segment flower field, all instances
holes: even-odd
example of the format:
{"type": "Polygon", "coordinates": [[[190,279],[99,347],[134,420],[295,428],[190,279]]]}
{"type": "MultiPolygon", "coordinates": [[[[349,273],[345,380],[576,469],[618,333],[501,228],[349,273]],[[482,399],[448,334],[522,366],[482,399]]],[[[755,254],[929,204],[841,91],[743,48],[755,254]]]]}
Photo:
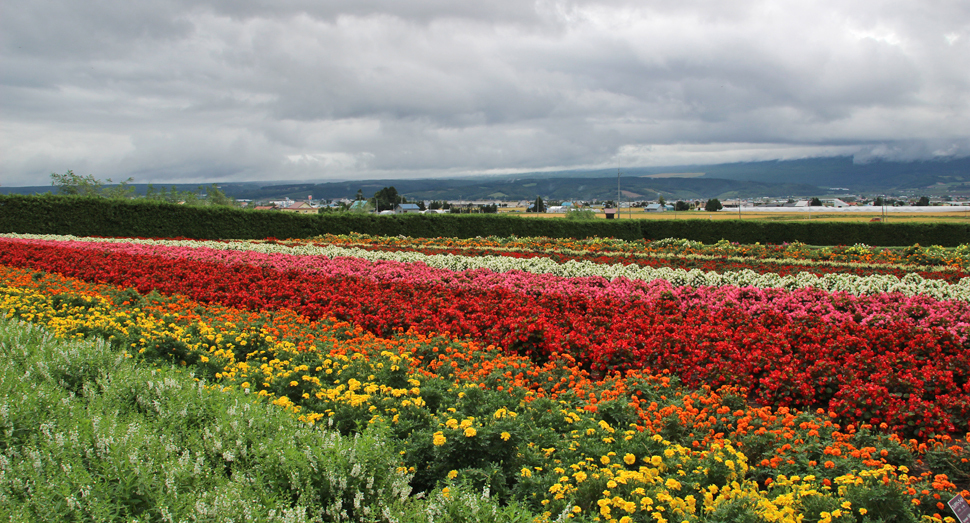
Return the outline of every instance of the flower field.
{"type": "Polygon", "coordinates": [[[537,240],[435,241],[334,237],[306,241],[207,242],[6,235],[0,238],[0,308],[7,317],[38,323],[65,337],[99,337],[140,361],[181,363],[207,382],[278,406],[304,421],[350,434],[383,426],[400,447],[400,469],[416,493],[488,488],[495,500],[519,502],[541,520],[710,521],[890,521],[945,520],[947,499],[967,488],[970,470],[964,436],[970,429],[970,282],[960,250],[913,249],[913,254],[841,254],[822,260],[771,247],[751,266],[720,264],[717,271],[672,262],[665,266],[631,262],[713,256],[673,242],[645,249],[614,241],[557,244],[537,240]]]}

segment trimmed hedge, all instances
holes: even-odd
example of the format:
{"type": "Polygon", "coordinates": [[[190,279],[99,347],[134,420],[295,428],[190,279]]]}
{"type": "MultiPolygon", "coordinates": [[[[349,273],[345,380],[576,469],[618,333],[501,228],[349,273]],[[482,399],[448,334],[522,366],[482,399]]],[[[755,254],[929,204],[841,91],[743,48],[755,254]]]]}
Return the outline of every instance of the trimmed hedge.
{"type": "Polygon", "coordinates": [[[744,244],[779,244],[798,241],[811,245],[850,245],[862,243],[874,246],[910,246],[918,243],[924,246],[937,245],[952,247],[970,242],[970,224],[942,223],[824,222],[788,222],[745,220],[643,220],[642,231],[644,239],[682,238],[709,243],[714,243],[722,239],[744,244]]]}
{"type": "Polygon", "coordinates": [[[639,225],[633,221],[612,221],[600,220],[580,222],[550,219],[532,219],[503,215],[423,215],[419,214],[384,216],[352,213],[328,213],[313,215],[271,211],[257,211],[223,207],[195,207],[148,201],[110,200],[98,198],[48,195],[36,196],[0,196],[0,232],[118,237],[183,237],[197,239],[221,239],[304,238],[327,233],[344,234],[352,232],[390,236],[470,238],[480,236],[543,236],[561,238],[614,237],[629,240],[643,238],[639,225]]]}
{"type": "Polygon", "coordinates": [[[0,195],[0,232],[118,237],[182,237],[198,239],[224,239],[305,238],[327,233],[340,234],[355,232],[374,235],[424,237],[542,236],[560,238],[612,237],[626,240],[680,238],[711,243],[724,239],[740,243],[778,244],[797,241],[812,245],[847,245],[863,243],[875,246],[941,245],[951,247],[970,242],[970,224],[938,223],[905,224],[854,222],[774,222],[750,220],[602,220],[580,221],[560,219],[541,219],[504,215],[406,215],[384,216],[350,213],[327,213],[314,215],[217,207],[195,207],[148,201],[113,200],[85,197],[45,195],[38,196],[0,195]]]}

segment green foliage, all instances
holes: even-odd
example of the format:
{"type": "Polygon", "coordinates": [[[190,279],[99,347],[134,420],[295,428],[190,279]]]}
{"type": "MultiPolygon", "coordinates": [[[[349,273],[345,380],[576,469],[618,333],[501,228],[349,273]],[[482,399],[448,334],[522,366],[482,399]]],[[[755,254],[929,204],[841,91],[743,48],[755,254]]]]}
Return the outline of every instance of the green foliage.
{"type": "Polygon", "coordinates": [[[714,198],[707,201],[705,205],[705,211],[710,212],[715,212],[723,208],[723,206],[717,198],[714,198]]]}
{"type": "Polygon", "coordinates": [[[546,206],[543,201],[541,197],[537,196],[533,204],[526,212],[532,212],[541,213],[546,211],[546,206]]]}
{"type": "Polygon", "coordinates": [[[378,212],[385,210],[393,210],[396,205],[403,202],[403,198],[400,196],[395,188],[393,186],[389,187],[385,187],[375,193],[375,194],[370,201],[376,208],[378,212]]]}
{"type": "Polygon", "coordinates": [[[147,189],[145,198],[149,200],[161,202],[194,206],[214,205],[217,206],[236,206],[235,200],[227,196],[216,184],[212,184],[208,187],[200,186],[194,191],[178,191],[174,185],[167,192],[163,189],[157,189],[150,183],[147,189]]]}
{"type": "Polygon", "coordinates": [[[779,244],[799,242],[815,246],[864,244],[883,247],[898,246],[911,246],[915,244],[954,247],[970,242],[970,225],[953,223],[918,223],[820,222],[780,222],[748,220],[643,220],[641,226],[644,239],[653,240],[668,238],[680,238],[712,244],[724,239],[741,244],[779,244]]]}
{"type": "MultiPolygon", "coordinates": [[[[82,176],[74,174],[72,170],[68,170],[65,174],[51,173],[52,185],[58,188],[60,194],[65,195],[90,196],[98,196],[107,198],[122,199],[131,198],[134,194],[134,188],[127,185],[134,180],[130,177],[115,186],[106,187],[102,181],[93,177],[93,175],[82,176]]],[[[107,183],[112,184],[112,180],[108,177],[107,183]]]]}
{"type": "Polygon", "coordinates": [[[532,513],[517,503],[506,505],[500,505],[491,498],[487,489],[473,489],[463,484],[456,487],[448,486],[446,491],[440,488],[424,499],[413,501],[393,508],[395,521],[399,523],[433,523],[439,521],[454,523],[532,523],[535,517],[532,513]]]}
{"type": "Polygon", "coordinates": [[[570,209],[565,215],[566,220],[592,220],[596,219],[596,212],[590,209],[570,209]]]}
{"type": "Polygon", "coordinates": [[[408,476],[398,470],[399,454],[386,436],[370,429],[352,438],[301,423],[279,408],[239,392],[222,392],[177,369],[152,369],[138,365],[102,341],[56,340],[40,328],[0,319],[0,353],[6,364],[0,371],[0,446],[4,474],[0,475],[0,506],[28,521],[150,521],[202,519],[216,521],[358,521],[375,519],[382,507],[400,505],[409,496],[408,476]]]}

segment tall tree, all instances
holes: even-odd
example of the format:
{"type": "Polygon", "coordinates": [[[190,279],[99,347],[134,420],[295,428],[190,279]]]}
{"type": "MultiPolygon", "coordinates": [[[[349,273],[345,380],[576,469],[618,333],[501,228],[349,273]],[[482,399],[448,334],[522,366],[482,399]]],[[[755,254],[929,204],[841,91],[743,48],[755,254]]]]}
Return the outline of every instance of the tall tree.
{"type": "Polygon", "coordinates": [[[719,210],[723,208],[723,206],[718,198],[713,198],[708,200],[705,206],[705,211],[710,212],[714,212],[719,210]]]}
{"type": "Polygon", "coordinates": [[[541,197],[537,196],[537,197],[532,207],[532,212],[540,213],[546,211],[546,207],[541,197]]]}

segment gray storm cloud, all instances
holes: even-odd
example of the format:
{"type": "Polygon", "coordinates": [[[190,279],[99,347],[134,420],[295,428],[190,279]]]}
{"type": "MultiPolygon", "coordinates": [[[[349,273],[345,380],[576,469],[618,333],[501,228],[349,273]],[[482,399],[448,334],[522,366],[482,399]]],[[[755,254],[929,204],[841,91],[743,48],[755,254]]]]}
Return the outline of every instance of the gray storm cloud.
{"type": "Polygon", "coordinates": [[[7,5],[0,21],[1,184],[46,185],[49,173],[70,169],[104,178],[134,176],[139,182],[361,178],[445,175],[627,165],[664,165],[854,154],[859,161],[970,155],[970,22],[970,4],[963,2],[807,2],[785,1],[538,2],[352,1],[311,2],[147,0],[143,2],[40,0],[7,5]]]}

